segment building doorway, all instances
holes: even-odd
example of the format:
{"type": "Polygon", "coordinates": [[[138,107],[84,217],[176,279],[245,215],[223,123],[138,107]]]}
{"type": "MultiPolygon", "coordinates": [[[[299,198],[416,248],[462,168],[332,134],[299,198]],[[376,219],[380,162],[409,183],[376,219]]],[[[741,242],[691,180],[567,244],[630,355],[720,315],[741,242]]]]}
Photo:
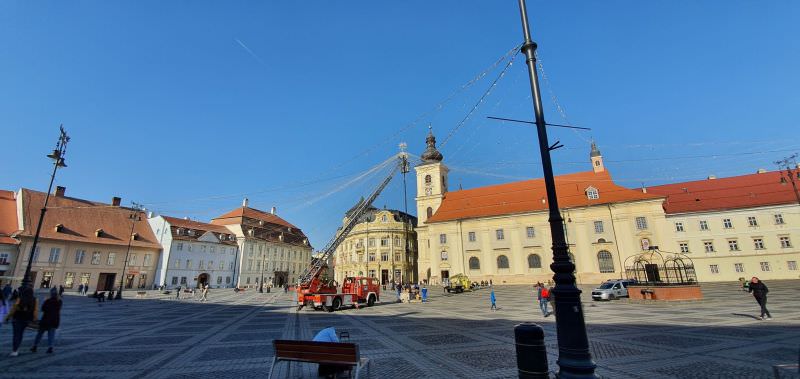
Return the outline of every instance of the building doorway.
{"type": "Polygon", "coordinates": [[[114,285],[116,274],[114,273],[100,273],[98,279],[96,290],[99,291],[109,291],[114,289],[114,285]]]}
{"type": "Polygon", "coordinates": [[[274,272],[275,276],[273,282],[274,282],[274,286],[279,287],[281,287],[288,283],[288,272],[286,271],[278,271],[274,272]]]}
{"type": "Polygon", "coordinates": [[[389,270],[381,270],[381,284],[384,285],[388,283],[389,279],[389,270]]]}
{"type": "Polygon", "coordinates": [[[205,273],[201,273],[197,278],[198,288],[203,288],[206,286],[205,285],[209,284],[209,274],[205,273]]]}
{"type": "Polygon", "coordinates": [[[441,272],[442,284],[447,284],[449,281],[449,270],[442,270],[441,272]]]}

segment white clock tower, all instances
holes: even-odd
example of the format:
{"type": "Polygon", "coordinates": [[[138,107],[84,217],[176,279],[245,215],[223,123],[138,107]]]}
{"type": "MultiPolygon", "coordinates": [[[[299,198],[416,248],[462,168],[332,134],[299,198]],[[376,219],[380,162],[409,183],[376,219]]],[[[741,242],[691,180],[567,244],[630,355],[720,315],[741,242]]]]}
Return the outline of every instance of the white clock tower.
{"type": "Polygon", "coordinates": [[[436,149],[436,140],[429,126],[429,131],[426,141],[427,147],[424,153],[421,155],[422,163],[415,167],[417,180],[417,194],[416,198],[418,221],[418,225],[423,226],[430,217],[435,214],[445,194],[448,190],[448,175],[449,169],[441,162],[443,158],[442,154],[436,149]]]}

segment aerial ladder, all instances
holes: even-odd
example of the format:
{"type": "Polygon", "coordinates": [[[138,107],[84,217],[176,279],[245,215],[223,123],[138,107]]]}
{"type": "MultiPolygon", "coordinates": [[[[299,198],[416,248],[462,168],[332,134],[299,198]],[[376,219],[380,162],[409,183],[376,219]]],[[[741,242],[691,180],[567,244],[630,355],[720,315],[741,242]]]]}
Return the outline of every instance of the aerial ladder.
{"type": "Polygon", "coordinates": [[[367,198],[359,201],[355,208],[348,217],[346,224],[325,246],[317,257],[312,259],[312,261],[300,277],[297,288],[298,300],[298,310],[307,305],[320,309],[331,311],[347,305],[357,306],[365,302],[369,306],[379,299],[380,288],[376,278],[356,277],[348,277],[343,280],[341,292],[338,285],[333,279],[327,277],[328,264],[339,246],[358,223],[360,218],[369,210],[372,204],[399,170],[403,174],[409,172],[408,154],[403,151],[395,156],[396,163],[388,175],[371,193],[367,198]]]}

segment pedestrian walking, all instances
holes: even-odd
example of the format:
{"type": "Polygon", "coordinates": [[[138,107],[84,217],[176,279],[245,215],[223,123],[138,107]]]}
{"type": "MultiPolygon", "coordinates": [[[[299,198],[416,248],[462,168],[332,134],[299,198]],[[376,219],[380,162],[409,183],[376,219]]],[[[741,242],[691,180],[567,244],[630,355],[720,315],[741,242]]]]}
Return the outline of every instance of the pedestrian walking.
{"type": "Polygon", "coordinates": [[[8,312],[10,301],[7,295],[6,297],[5,291],[0,291],[0,319],[4,319],[8,312]]]}
{"type": "Polygon", "coordinates": [[[78,293],[81,294],[82,294],[83,290],[83,284],[81,283],[78,288],[78,293]]]}
{"type": "Polygon", "coordinates": [[[13,290],[10,284],[8,283],[3,287],[2,291],[5,299],[9,300],[11,297],[13,290]]]}
{"type": "Polygon", "coordinates": [[[547,290],[547,300],[554,313],[556,308],[555,303],[555,296],[553,292],[553,286],[544,288],[547,290]]]}
{"type": "Polygon", "coordinates": [[[494,311],[498,310],[497,309],[496,302],[496,296],[493,288],[491,288],[490,298],[491,302],[491,306],[490,309],[494,311]]]}
{"type": "Polygon", "coordinates": [[[18,356],[18,350],[21,344],[25,328],[34,320],[38,318],[38,308],[37,301],[34,295],[33,289],[29,287],[22,287],[19,292],[19,297],[5,318],[5,322],[12,321],[13,332],[12,337],[12,351],[9,356],[14,357],[18,356]]]}
{"type": "Polygon", "coordinates": [[[766,307],[767,301],[767,294],[769,291],[766,285],[756,277],[753,277],[750,282],[749,290],[753,295],[760,307],[761,313],[759,319],[762,320],[770,320],[771,318],[770,313],[766,307]]]}
{"type": "Polygon", "coordinates": [[[206,284],[203,289],[202,294],[200,301],[207,301],[207,295],[209,291],[209,286],[206,284]]]}
{"type": "Polygon", "coordinates": [[[65,289],[63,285],[59,285],[58,288],[58,296],[62,297],[65,289]]]}
{"type": "Polygon", "coordinates": [[[538,299],[540,309],[544,317],[548,317],[548,310],[549,298],[550,294],[548,289],[544,287],[544,285],[540,282],[536,284],[537,290],[537,301],[538,299]]]}
{"type": "Polygon", "coordinates": [[[44,333],[47,332],[48,344],[47,354],[53,353],[53,348],[56,330],[59,326],[60,320],[60,311],[62,307],[62,301],[55,288],[50,290],[50,298],[45,301],[42,306],[42,316],[39,322],[39,328],[30,352],[37,352],[37,347],[44,333]]]}
{"type": "Polygon", "coordinates": [[[182,288],[181,286],[178,286],[176,290],[176,299],[180,300],[180,295],[182,288]]]}

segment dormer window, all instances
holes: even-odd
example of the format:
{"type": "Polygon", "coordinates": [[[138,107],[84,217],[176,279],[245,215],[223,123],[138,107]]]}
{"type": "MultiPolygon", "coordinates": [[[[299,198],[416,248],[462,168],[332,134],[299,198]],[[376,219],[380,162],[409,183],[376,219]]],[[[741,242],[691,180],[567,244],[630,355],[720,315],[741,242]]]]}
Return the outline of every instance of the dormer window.
{"type": "Polygon", "coordinates": [[[138,240],[139,238],[139,234],[137,233],[133,233],[131,236],[131,240],[134,241],[138,240]]]}
{"type": "Polygon", "coordinates": [[[249,229],[248,232],[249,236],[252,236],[250,237],[254,236],[254,231],[253,229],[249,229]]]}
{"type": "Polygon", "coordinates": [[[177,228],[176,231],[176,235],[181,235],[183,231],[182,228],[177,228]]]}
{"type": "Polygon", "coordinates": [[[96,237],[102,237],[104,233],[103,229],[97,229],[95,232],[96,237]]]}
{"type": "Polygon", "coordinates": [[[193,236],[195,235],[195,231],[191,229],[188,230],[188,234],[189,236],[193,236]]]}
{"type": "Polygon", "coordinates": [[[387,222],[387,215],[382,215],[382,222],[387,222]]]}
{"type": "Polygon", "coordinates": [[[283,242],[284,240],[284,236],[282,232],[278,237],[279,241],[283,242]]]}
{"type": "Polygon", "coordinates": [[[260,220],[259,223],[260,226],[263,226],[264,225],[264,221],[262,220],[260,220]]]}
{"type": "Polygon", "coordinates": [[[59,224],[61,223],[57,224],[56,223],[54,230],[55,228],[55,232],[62,232],[63,228],[64,228],[63,224],[59,224]]]}
{"type": "Polygon", "coordinates": [[[594,200],[599,199],[599,193],[597,189],[593,187],[588,187],[585,191],[586,195],[589,200],[594,200]]]}

